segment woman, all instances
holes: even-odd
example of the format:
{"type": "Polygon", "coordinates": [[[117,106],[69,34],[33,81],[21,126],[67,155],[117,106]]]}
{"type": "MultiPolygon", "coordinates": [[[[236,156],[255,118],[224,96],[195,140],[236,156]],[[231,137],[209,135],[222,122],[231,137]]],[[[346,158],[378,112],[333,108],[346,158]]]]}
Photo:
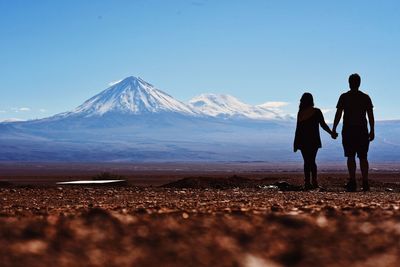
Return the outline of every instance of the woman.
{"type": "Polygon", "coordinates": [[[313,95],[309,93],[304,93],[300,100],[299,111],[297,117],[297,123],[294,144],[294,152],[300,149],[304,160],[304,174],[305,178],[304,189],[313,189],[318,188],[317,173],[316,156],[319,148],[321,148],[321,142],[319,129],[319,125],[334,138],[336,138],[338,134],[333,133],[327,124],[325,123],[323,115],[320,109],[314,107],[313,95]],[[310,173],[312,179],[310,184],[310,173]]]}

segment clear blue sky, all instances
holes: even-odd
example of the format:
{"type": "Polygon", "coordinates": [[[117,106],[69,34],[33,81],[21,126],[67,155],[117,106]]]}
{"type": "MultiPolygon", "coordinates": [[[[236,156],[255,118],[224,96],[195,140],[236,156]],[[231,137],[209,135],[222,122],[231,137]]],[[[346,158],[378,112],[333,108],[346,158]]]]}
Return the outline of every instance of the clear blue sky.
{"type": "MultiPolygon", "coordinates": [[[[132,75],[141,77],[180,100],[185,101],[203,92],[228,93],[250,104],[259,104],[269,101],[281,101],[290,102],[286,110],[294,114],[300,96],[306,90],[314,94],[316,105],[325,109],[334,109],[339,94],[347,89],[347,78],[350,73],[359,72],[363,79],[362,88],[372,97],[378,119],[400,119],[400,91],[398,87],[400,78],[400,1],[395,0],[375,1],[355,0],[349,1],[284,1],[252,0],[246,1],[176,0],[132,0],[128,1],[116,0],[57,0],[42,1],[0,0],[0,120],[8,118],[38,118],[73,109],[85,100],[107,87],[110,82],[132,75]]],[[[330,118],[333,112],[328,112],[326,116],[330,118]]]]}

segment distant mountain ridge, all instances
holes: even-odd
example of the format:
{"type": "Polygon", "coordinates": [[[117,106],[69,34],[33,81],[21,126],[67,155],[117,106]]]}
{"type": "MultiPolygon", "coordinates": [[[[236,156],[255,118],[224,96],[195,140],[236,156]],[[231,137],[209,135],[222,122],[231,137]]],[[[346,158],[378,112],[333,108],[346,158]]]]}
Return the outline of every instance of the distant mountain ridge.
{"type": "Polygon", "coordinates": [[[270,109],[256,106],[252,106],[241,102],[235,97],[228,95],[203,94],[194,98],[187,104],[177,100],[168,94],[156,88],[151,84],[140,78],[130,76],[118,82],[86,101],[71,112],[67,112],[55,115],[53,118],[101,116],[108,113],[116,113],[136,115],[142,115],[154,113],[174,113],[186,116],[196,116],[234,118],[243,118],[261,120],[286,120],[292,118],[287,114],[279,114],[275,111],[270,109]]]}
{"type": "Polygon", "coordinates": [[[86,101],[72,112],[62,113],[63,116],[77,116],[77,115],[86,117],[95,116],[100,116],[106,113],[112,112],[137,115],[144,114],[166,112],[180,113],[188,115],[196,115],[194,111],[190,109],[187,105],[175,99],[171,96],[160,90],[155,88],[154,86],[140,78],[130,76],[114,84],[108,88],[86,101]]]}
{"type": "Polygon", "coordinates": [[[235,117],[239,117],[260,120],[274,120],[278,119],[282,120],[289,119],[293,119],[287,114],[280,114],[272,109],[266,108],[261,105],[257,106],[253,106],[242,102],[233,96],[220,94],[202,94],[188,101],[191,108],[199,113],[209,115],[209,116],[230,118],[235,117]]]}

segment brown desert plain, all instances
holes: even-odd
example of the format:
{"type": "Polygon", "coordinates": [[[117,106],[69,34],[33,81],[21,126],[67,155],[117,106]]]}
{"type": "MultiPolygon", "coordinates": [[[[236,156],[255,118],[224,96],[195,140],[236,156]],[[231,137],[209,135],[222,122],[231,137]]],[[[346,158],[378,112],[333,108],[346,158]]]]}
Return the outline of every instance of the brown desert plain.
{"type": "Polygon", "coordinates": [[[371,192],[344,193],[344,186],[347,176],[343,164],[320,164],[319,179],[321,190],[305,191],[301,189],[302,182],[301,164],[245,163],[120,163],[62,163],[0,163],[0,266],[239,266],[248,267],[271,266],[400,266],[400,173],[398,164],[371,164],[371,192]],[[61,181],[103,179],[125,179],[125,184],[110,186],[86,186],[56,185],[61,181]]]}

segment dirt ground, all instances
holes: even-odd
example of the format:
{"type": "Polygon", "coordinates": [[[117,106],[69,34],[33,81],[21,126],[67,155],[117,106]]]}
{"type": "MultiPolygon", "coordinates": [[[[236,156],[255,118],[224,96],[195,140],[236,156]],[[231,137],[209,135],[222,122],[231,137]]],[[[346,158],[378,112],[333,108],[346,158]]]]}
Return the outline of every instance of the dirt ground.
{"type": "MultiPolygon", "coordinates": [[[[153,184],[140,186],[143,176],[131,175],[127,185],[110,187],[78,186],[52,186],[48,178],[46,184],[26,184],[0,182],[0,266],[242,266],[247,267],[270,266],[397,266],[400,261],[400,178],[398,172],[372,173],[372,192],[345,193],[342,188],[346,177],[345,173],[321,173],[320,183],[324,189],[313,191],[296,191],[302,182],[300,173],[256,173],[233,175],[220,173],[209,175],[178,177],[172,175],[154,176],[153,184]],[[283,180],[294,187],[287,191],[283,188],[271,186],[283,180]]],[[[73,177],[64,176],[65,181],[73,177]]]]}

